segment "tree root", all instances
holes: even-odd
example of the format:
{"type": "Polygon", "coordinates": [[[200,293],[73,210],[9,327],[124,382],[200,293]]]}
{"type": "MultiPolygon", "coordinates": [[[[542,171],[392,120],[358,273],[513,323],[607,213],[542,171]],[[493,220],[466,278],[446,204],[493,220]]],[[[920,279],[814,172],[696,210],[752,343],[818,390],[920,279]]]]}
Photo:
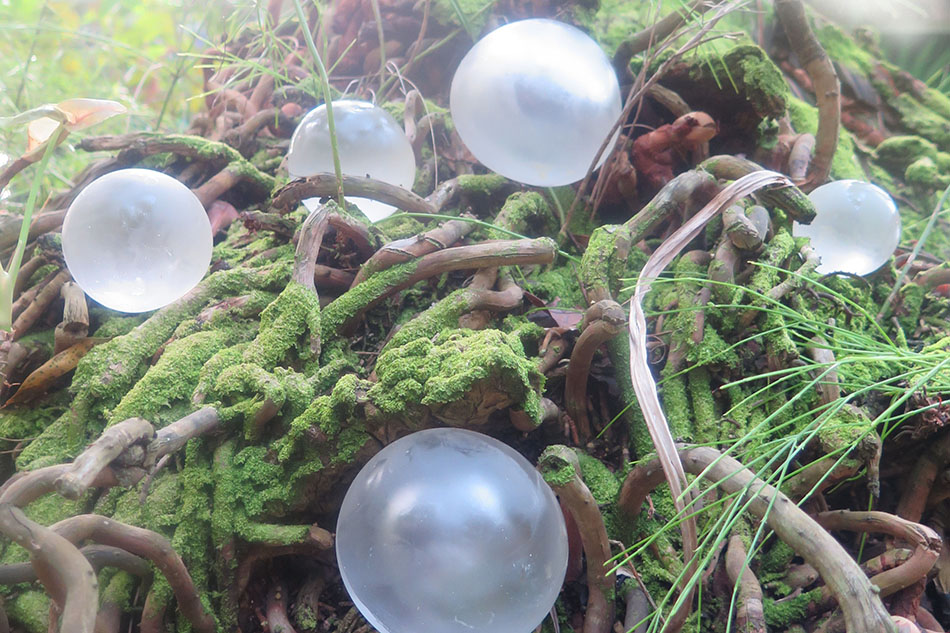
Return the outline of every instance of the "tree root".
{"type": "Polygon", "coordinates": [[[376,275],[348,292],[327,306],[322,315],[324,337],[335,336],[351,330],[364,313],[390,296],[424,279],[450,271],[514,265],[552,263],[556,254],[556,245],[548,238],[491,242],[468,246],[457,247],[435,252],[381,274],[376,275]],[[372,289],[365,288],[373,283],[373,279],[377,280],[372,289]]]}
{"type": "Polygon", "coordinates": [[[589,594],[582,633],[607,633],[612,630],[614,622],[614,597],[615,572],[610,569],[610,548],[607,534],[599,508],[590,491],[581,478],[578,460],[573,450],[565,446],[553,445],[545,449],[538,461],[538,468],[574,518],[580,533],[587,562],[587,581],[589,594]]]}
{"type": "MultiPolygon", "coordinates": [[[[89,562],[95,573],[105,567],[113,567],[150,581],[152,577],[152,568],[146,560],[123,549],[114,547],[99,545],[87,545],[79,550],[89,562]]],[[[38,579],[37,572],[31,563],[17,563],[0,566],[0,585],[9,585],[34,582],[38,579]]]]}
{"type": "MultiPolygon", "coordinates": [[[[346,195],[368,198],[386,203],[408,212],[431,214],[437,213],[438,209],[429,201],[404,188],[368,178],[346,175],[342,176],[342,188],[346,195]]],[[[271,201],[271,206],[277,213],[286,213],[294,209],[305,199],[335,196],[338,190],[338,184],[335,174],[320,173],[303,179],[294,180],[276,192],[271,201]]]]}
{"type": "Polygon", "coordinates": [[[725,560],[725,568],[730,582],[738,587],[738,606],[735,613],[737,631],[744,633],[766,633],[766,625],[764,613],[762,589],[755,575],[747,565],[747,552],[741,537],[737,535],[732,535],[729,540],[725,560]]]}
{"type": "MultiPolygon", "coordinates": [[[[748,511],[760,520],[765,520],[775,533],[821,575],[842,608],[848,633],[890,633],[894,631],[892,622],[877,593],[855,562],[835,539],[783,494],[757,477],[735,459],[710,447],[684,448],[679,453],[684,469],[695,476],[700,476],[730,494],[742,494],[747,503],[748,511]]],[[[617,506],[628,515],[639,508],[647,492],[664,481],[662,470],[656,460],[636,467],[624,481],[617,506]]]]}
{"type": "Polygon", "coordinates": [[[811,79],[818,105],[819,117],[815,154],[802,187],[808,191],[824,183],[829,175],[832,161],[837,145],[841,118],[840,95],[840,84],[832,63],[810,28],[803,4],[801,0],[776,0],[775,9],[788,37],[791,47],[811,79]]]}
{"type": "Polygon", "coordinates": [[[60,521],[49,529],[73,544],[90,539],[102,544],[118,547],[152,561],[165,576],[175,595],[182,613],[198,633],[215,633],[214,619],[204,609],[190,576],[181,559],[166,538],[152,531],[127,525],[99,515],[79,515],[60,521]]]}

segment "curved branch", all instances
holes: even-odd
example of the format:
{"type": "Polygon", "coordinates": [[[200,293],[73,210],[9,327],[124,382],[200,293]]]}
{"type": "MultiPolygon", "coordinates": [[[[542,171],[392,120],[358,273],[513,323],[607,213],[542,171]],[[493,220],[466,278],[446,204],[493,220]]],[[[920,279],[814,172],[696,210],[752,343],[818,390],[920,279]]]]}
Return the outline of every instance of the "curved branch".
{"type": "MultiPolygon", "coordinates": [[[[405,211],[430,214],[437,213],[436,207],[425,199],[404,188],[373,179],[343,174],[342,185],[347,196],[352,196],[368,198],[389,204],[405,211]]],[[[335,196],[338,192],[338,186],[335,174],[321,173],[302,179],[294,180],[277,191],[271,200],[271,206],[279,213],[286,213],[297,207],[303,199],[335,196]]]]}
{"type": "MultiPolygon", "coordinates": [[[[100,515],[87,514],[69,518],[53,525],[50,529],[70,542],[75,543],[90,539],[102,544],[121,548],[152,561],[165,576],[175,595],[182,613],[187,618],[198,633],[215,633],[215,624],[211,615],[206,612],[183,561],[166,538],[155,532],[121,523],[100,515]]],[[[64,614],[64,621],[69,621],[64,614]]]]}

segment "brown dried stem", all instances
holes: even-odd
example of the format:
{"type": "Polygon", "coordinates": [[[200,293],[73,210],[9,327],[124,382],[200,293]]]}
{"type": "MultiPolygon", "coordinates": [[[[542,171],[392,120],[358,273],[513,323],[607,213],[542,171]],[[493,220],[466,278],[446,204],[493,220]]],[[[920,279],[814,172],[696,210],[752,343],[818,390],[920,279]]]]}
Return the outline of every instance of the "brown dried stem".
{"type": "Polygon", "coordinates": [[[621,306],[611,299],[605,299],[590,306],[585,313],[581,334],[574,346],[569,362],[565,385],[565,405],[568,413],[575,422],[580,440],[584,444],[590,439],[592,431],[587,410],[588,406],[587,387],[590,366],[596,351],[601,345],[612,339],[623,331],[627,316],[621,306]]]}
{"type": "Polygon", "coordinates": [[[63,269],[58,272],[39,292],[33,300],[15,319],[12,326],[14,340],[21,338],[40,317],[55,299],[59,297],[63,285],[71,278],[68,270],[63,269]]]}
{"type": "MultiPolygon", "coordinates": [[[[398,186],[367,178],[347,175],[342,176],[342,186],[347,195],[368,198],[389,204],[408,212],[432,214],[437,213],[437,209],[425,199],[408,190],[398,186]]],[[[338,191],[336,175],[328,173],[321,173],[302,179],[294,180],[276,192],[271,201],[271,206],[279,213],[286,213],[296,208],[303,199],[335,196],[338,191]]]]}
{"type": "Polygon", "coordinates": [[[766,633],[766,625],[764,613],[762,588],[755,575],[747,565],[747,552],[741,537],[734,534],[729,540],[725,561],[725,568],[730,582],[734,585],[738,585],[738,606],[735,614],[736,630],[742,633],[766,633]]]}
{"type": "Polygon", "coordinates": [[[909,521],[888,513],[876,511],[866,511],[862,512],[842,510],[819,513],[814,520],[827,530],[844,530],[871,533],[884,533],[915,546],[915,551],[908,561],[896,568],[883,571],[870,580],[879,589],[881,597],[885,597],[911,586],[926,577],[937,561],[942,545],[942,540],[936,532],[927,526],[909,521]]]}
{"type": "Polygon", "coordinates": [[[79,515],[64,520],[52,526],[52,530],[70,542],[75,543],[90,539],[102,544],[118,547],[151,560],[163,574],[174,592],[181,611],[198,633],[215,633],[214,619],[205,611],[191,578],[181,559],[166,538],[155,532],[121,523],[100,515],[79,515]]]}
{"type": "Polygon", "coordinates": [[[830,174],[831,162],[837,146],[841,118],[840,95],[840,83],[831,61],[811,29],[801,0],[776,0],[775,9],[788,37],[792,49],[810,78],[815,92],[819,114],[815,153],[808,171],[807,180],[802,186],[808,191],[824,183],[830,174]]]}
{"type": "MultiPolygon", "coordinates": [[[[398,280],[387,285],[381,285],[365,298],[365,302],[344,316],[343,320],[337,327],[338,332],[348,332],[365,312],[399,291],[425,279],[450,271],[530,264],[547,264],[554,260],[557,250],[553,241],[548,238],[526,240],[508,240],[451,248],[435,252],[420,258],[413,265],[412,270],[398,280]]],[[[346,293],[338,301],[350,294],[346,293]]]]}
{"type": "Polygon", "coordinates": [[[271,580],[267,593],[265,602],[266,624],[266,629],[272,633],[296,633],[287,615],[287,591],[286,584],[281,580],[271,580]]]}
{"type": "Polygon", "coordinates": [[[56,326],[54,334],[54,355],[70,347],[81,340],[87,338],[89,327],[89,321],[88,310],[85,293],[75,282],[70,281],[63,284],[60,292],[64,302],[63,320],[56,326]]]}
{"type": "MultiPolygon", "coordinates": [[[[152,568],[146,560],[123,549],[100,545],[87,545],[79,550],[89,562],[93,569],[97,572],[105,567],[113,567],[143,578],[150,580],[152,575],[152,568]]],[[[17,563],[0,566],[0,585],[9,585],[34,582],[38,579],[36,571],[31,563],[17,563]]]]}
{"type": "Polygon", "coordinates": [[[55,602],[61,607],[60,630],[72,633],[92,633],[95,621],[98,599],[96,575],[90,564],[74,545],[53,530],[33,522],[17,507],[8,503],[0,503],[0,532],[28,551],[37,575],[55,602]]]}
{"type": "Polygon", "coordinates": [[[607,633],[612,630],[614,622],[614,606],[615,574],[610,563],[611,555],[608,537],[601,513],[595,499],[581,478],[577,454],[571,449],[562,445],[553,445],[545,449],[538,461],[538,467],[575,521],[579,530],[587,563],[587,581],[589,594],[582,633],[607,633]],[[574,474],[568,482],[554,481],[546,475],[563,473],[569,467],[574,474]]]}
{"type": "Polygon", "coordinates": [[[385,245],[378,250],[365,262],[356,275],[352,285],[356,286],[374,273],[387,269],[395,265],[409,261],[436,251],[446,249],[473,230],[475,225],[461,220],[451,220],[423,234],[395,241],[385,245]]]}
{"type": "MultiPolygon", "coordinates": [[[[836,598],[843,612],[849,633],[893,633],[894,629],[889,616],[878,595],[857,564],[834,538],[783,494],[757,477],[754,473],[732,457],[708,447],[680,448],[679,457],[685,470],[696,476],[700,476],[729,494],[742,494],[748,511],[760,520],[765,520],[775,533],[809,564],[818,571],[836,598]]],[[[642,500],[640,493],[659,478],[657,460],[649,464],[640,466],[630,473],[624,482],[618,503],[625,513],[637,510],[642,500]]]]}
{"type": "Polygon", "coordinates": [[[130,418],[107,428],[92,445],[80,454],[70,465],[69,469],[58,477],[54,484],[58,493],[69,499],[78,499],[91,485],[100,472],[110,464],[124,451],[133,444],[152,438],[154,430],[149,421],[139,418],[130,418]]]}

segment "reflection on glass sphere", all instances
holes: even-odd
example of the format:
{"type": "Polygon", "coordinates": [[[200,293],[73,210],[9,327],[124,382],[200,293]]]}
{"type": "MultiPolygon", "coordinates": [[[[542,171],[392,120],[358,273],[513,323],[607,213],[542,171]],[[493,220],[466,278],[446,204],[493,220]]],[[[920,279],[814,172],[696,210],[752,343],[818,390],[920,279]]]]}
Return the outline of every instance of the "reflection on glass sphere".
{"type": "Polygon", "coordinates": [[[200,281],[208,269],[212,251],[212,235],[209,220],[201,203],[187,187],[168,175],[153,170],[133,168],[116,171],[97,178],[80,192],[69,207],[63,223],[62,244],[66,265],[75,280],[90,297],[109,308],[124,312],[144,312],[162,307],[181,297],[200,281]]]}
{"type": "Polygon", "coordinates": [[[337,558],[344,583],[355,604],[370,623],[382,633],[436,632],[441,633],[503,632],[530,633],[546,616],[559,593],[566,569],[568,548],[565,523],[554,495],[532,465],[513,449],[490,437],[463,429],[443,428],[416,432],[387,446],[367,463],[350,487],[343,502],[337,526],[337,558]]]}
{"type": "MultiPolygon", "coordinates": [[[[508,24],[489,33],[470,50],[459,65],[451,85],[450,110],[458,133],[472,154],[488,168],[512,180],[536,186],[560,186],[582,179],[621,112],[621,99],[618,80],[609,60],[596,42],[574,26],[547,19],[529,19],[508,24]]],[[[611,151],[609,146],[601,157],[601,163],[611,151]]]]}
{"type": "Polygon", "coordinates": [[[854,180],[841,180],[828,183],[817,188],[809,194],[817,213],[815,219],[808,225],[797,223],[793,224],[793,236],[798,237],[807,237],[822,261],[816,271],[822,274],[841,272],[859,275],[866,275],[880,268],[892,255],[899,242],[901,229],[901,220],[896,204],[886,191],[870,183],[854,180]]]}
{"type": "MultiPolygon", "coordinates": [[[[416,165],[413,150],[404,132],[390,114],[369,102],[354,100],[338,100],[332,102],[337,145],[342,173],[353,176],[367,177],[411,190],[415,177],[416,165]]],[[[293,178],[303,178],[319,173],[335,173],[325,104],[321,105],[305,115],[293,135],[287,157],[288,171],[293,178]]],[[[375,222],[392,214],[397,209],[390,205],[365,198],[347,196],[370,220],[375,222]]],[[[317,203],[317,199],[308,199],[303,202],[312,211],[317,203]]]]}

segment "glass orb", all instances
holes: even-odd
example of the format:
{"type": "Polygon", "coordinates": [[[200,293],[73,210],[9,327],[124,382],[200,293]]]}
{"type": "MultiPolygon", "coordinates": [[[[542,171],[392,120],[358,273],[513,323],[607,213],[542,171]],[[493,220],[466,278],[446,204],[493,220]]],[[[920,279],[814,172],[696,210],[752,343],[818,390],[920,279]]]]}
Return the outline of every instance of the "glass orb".
{"type": "Polygon", "coordinates": [[[193,193],[179,181],[161,172],[145,169],[133,168],[112,172],[95,179],[78,194],[68,209],[62,228],[62,245],[66,264],[73,278],[90,297],[107,307],[122,312],[144,312],[162,307],[176,300],[194,287],[207,272],[212,252],[212,232],[205,209],[193,193]]]}
{"type": "Polygon", "coordinates": [[[810,224],[793,223],[793,233],[794,237],[808,237],[821,260],[816,272],[823,274],[839,272],[861,275],[866,275],[876,270],[888,261],[899,243],[901,228],[901,221],[897,205],[886,191],[870,183],[854,180],[838,180],[818,187],[809,194],[818,214],[810,224]]]}
{"type": "Polygon", "coordinates": [[[542,621],[557,598],[566,570],[568,548],[565,524],[554,494],[529,462],[511,448],[492,438],[472,431],[442,427],[413,433],[387,446],[362,468],[345,496],[337,526],[336,551],[343,582],[360,612],[380,633],[498,633],[530,633],[542,621]]]}
{"type": "MultiPolygon", "coordinates": [[[[332,104],[337,144],[342,172],[347,175],[371,178],[411,190],[415,178],[416,164],[412,148],[403,130],[389,113],[371,103],[357,100],[336,100],[332,104]]],[[[288,171],[293,178],[305,178],[321,172],[335,173],[325,103],[306,114],[293,134],[287,156],[288,171]]],[[[365,198],[347,196],[373,223],[392,214],[397,208],[387,204],[365,198]]],[[[304,199],[304,204],[312,211],[318,203],[318,199],[304,199]]]]}
{"type": "MultiPolygon", "coordinates": [[[[450,94],[450,110],[459,135],[473,155],[488,168],[512,180],[535,186],[561,186],[581,180],[621,112],[621,98],[618,80],[609,60],[595,41],[575,27],[549,19],[529,19],[508,24],[493,31],[478,42],[464,57],[453,78],[450,94]]],[[[616,135],[598,163],[605,161],[616,135]]]]}

